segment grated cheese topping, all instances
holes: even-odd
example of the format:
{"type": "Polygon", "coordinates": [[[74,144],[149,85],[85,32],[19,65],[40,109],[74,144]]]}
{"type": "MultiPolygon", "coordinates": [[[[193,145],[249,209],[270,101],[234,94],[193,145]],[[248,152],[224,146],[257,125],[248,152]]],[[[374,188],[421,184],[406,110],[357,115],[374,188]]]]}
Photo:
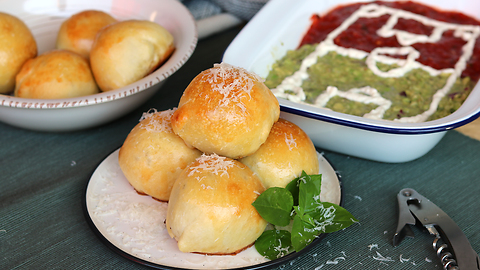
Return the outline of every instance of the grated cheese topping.
{"type": "Polygon", "coordinates": [[[403,258],[403,254],[400,254],[399,259],[400,262],[402,263],[410,261],[410,258],[406,259],[407,258],[403,258]]]}
{"type": "Polygon", "coordinates": [[[280,258],[290,253],[290,250],[288,246],[286,247],[282,247],[282,243],[280,239],[276,239],[278,240],[278,246],[274,246],[273,249],[278,252],[277,258],[280,258]]]}
{"type": "Polygon", "coordinates": [[[216,175],[224,176],[225,174],[228,178],[228,169],[234,166],[234,161],[226,157],[220,156],[216,154],[207,155],[203,153],[197,160],[197,165],[189,167],[190,172],[189,172],[188,176],[192,176],[195,173],[204,171],[212,173],[216,175]]]}
{"type": "Polygon", "coordinates": [[[240,67],[236,67],[226,63],[214,64],[214,68],[209,69],[209,71],[212,76],[207,79],[207,82],[210,83],[212,90],[217,92],[224,96],[220,102],[220,106],[227,106],[232,102],[243,111],[245,112],[246,110],[245,104],[240,100],[245,94],[251,97],[251,92],[255,83],[254,79],[261,82],[265,81],[255,73],[249,72],[245,69],[240,67]],[[229,82],[231,78],[233,81],[229,82]]]}
{"type": "Polygon", "coordinates": [[[290,151],[291,151],[295,148],[297,148],[297,145],[296,140],[293,136],[292,134],[288,134],[291,136],[288,136],[285,132],[285,142],[287,145],[290,151]]]}
{"type": "Polygon", "coordinates": [[[346,258],[342,256],[341,256],[339,257],[338,257],[332,260],[329,260],[325,263],[328,264],[338,264],[340,260],[346,260],[346,258]]]}
{"type": "Polygon", "coordinates": [[[170,120],[172,116],[176,109],[176,108],[171,109],[159,112],[156,109],[152,108],[143,113],[139,121],[140,123],[140,127],[149,131],[158,132],[163,132],[172,133],[173,131],[171,126],[171,122],[170,120]],[[149,119],[148,123],[143,121],[149,119]]]}
{"type": "Polygon", "coordinates": [[[376,252],[377,256],[373,256],[372,258],[381,262],[391,262],[396,261],[394,260],[390,257],[385,257],[382,255],[377,251],[376,252]]]}

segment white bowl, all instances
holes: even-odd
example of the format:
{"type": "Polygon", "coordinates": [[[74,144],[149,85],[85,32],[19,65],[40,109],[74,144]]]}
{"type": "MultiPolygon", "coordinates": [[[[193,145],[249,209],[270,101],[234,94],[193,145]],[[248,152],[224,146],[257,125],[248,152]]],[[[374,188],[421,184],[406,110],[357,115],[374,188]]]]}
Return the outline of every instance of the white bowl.
{"type": "MultiPolygon", "coordinates": [[[[478,83],[463,105],[455,112],[448,116],[437,120],[420,123],[401,123],[392,121],[376,120],[344,114],[307,105],[303,105],[279,98],[280,105],[282,110],[281,117],[296,123],[308,134],[317,147],[357,157],[383,162],[406,162],[419,158],[428,152],[438,143],[448,130],[464,125],[480,116],[480,87],[478,83]]],[[[228,47],[223,58],[224,62],[245,68],[265,78],[274,62],[280,58],[289,50],[297,48],[303,36],[311,25],[310,17],[314,14],[322,14],[339,4],[356,2],[351,0],[324,1],[312,0],[293,1],[289,0],[271,0],[264,7],[244,28],[228,47]]],[[[421,0],[425,4],[449,10],[456,10],[480,19],[480,1],[459,0],[455,1],[445,0],[421,0]]]]}
{"type": "Polygon", "coordinates": [[[44,100],[20,98],[6,95],[0,95],[0,121],[15,126],[32,130],[57,132],[83,129],[100,125],[118,118],[124,115],[138,107],[158,91],[167,78],[177,71],[189,58],[195,49],[198,40],[195,21],[188,9],[176,0],[135,0],[113,1],[83,0],[55,1],[3,0],[0,4],[0,11],[16,16],[25,22],[32,32],[37,42],[39,54],[55,48],[56,35],[62,22],[72,15],[83,10],[92,9],[104,11],[108,13],[118,20],[133,19],[148,20],[156,22],[166,28],[174,37],[174,42],[176,49],[170,58],[159,68],[151,74],[132,84],[115,90],[77,98],[44,100]]]}

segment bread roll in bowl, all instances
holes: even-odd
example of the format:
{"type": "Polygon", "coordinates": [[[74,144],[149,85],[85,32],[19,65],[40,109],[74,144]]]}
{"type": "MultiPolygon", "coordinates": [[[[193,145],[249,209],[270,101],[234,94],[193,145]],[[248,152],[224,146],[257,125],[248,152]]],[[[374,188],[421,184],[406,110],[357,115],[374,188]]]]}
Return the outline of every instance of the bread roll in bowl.
{"type": "Polygon", "coordinates": [[[172,125],[174,132],[184,139],[187,143],[206,153],[214,153],[234,159],[252,154],[265,142],[272,126],[278,119],[280,110],[278,101],[258,76],[241,68],[222,63],[202,72],[194,78],[185,90],[180,100],[178,107],[172,118],[172,125]]]}
{"type": "Polygon", "coordinates": [[[160,112],[152,111],[145,113],[141,120],[130,132],[119,151],[119,164],[122,171],[129,182],[135,189],[139,193],[149,195],[154,198],[161,201],[168,201],[173,183],[186,166],[192,162],[202,154],[200,151],[190,148],[184,143],[182,139],[173,133],[170,124],[170,119],[174,109],[160,112]]]}
{"type": "Polygon", "coordinates": [[[57,49],[64,49],[73,51],[88,59],[89,59],[90,51],[97,32],[104,27],[117,21],[109,14],[102,11],[92,10],[86,10],[75,14],[70,17],[62,23],[57,35],[56,46],[57,49]]]}
{"type": "Polygon", "coordinates": [[[15,79],[16,75],[20,70],[23,64],[29,59],[36,57],[37,53],[37,44],[30,30],[23,21],[12,15],[6,13],[0,12],[0,94],[8,94],[15,90],[15,79]]]}
{"type": "Polygon", "coordinates": [[[228,254],[235,254],[248,247],[260,236],[266,227],[267,223],[258,213],[252,204],[264,190],[262,183],[249,168],[236,160],[212,154],[213,155],[203,155],[184,170],[177,179],[173,187],[167,211],[166,226],[169,234],[177,240],[179,250],[183,252],[192,252],[223,255],[228,254]]]}
{"type": "Polygon", "coordinates": [[[140,20],[127,20],[108,25],[99,31],[95,39],[90,52],[90,60],[94,76],[101,90],[106,91],[114,90],[132,83],[144,77],[152,72],[156,69],[171,55],[174,50],[174,40],[172,35],[164,28],[155,22],[140,20]]]}
{"type": "Polygon", "coordinates": [[[266,188],[275,187],[284,187],[295,178],[301,175],[302,170],[309,174],[319,174],[319,163],[316,150],[311,140],[305,132],[295,124],[283,119],[279,119],[273,126],[269,135],[265,143],[253,154],[240,160],[243,163],[256,173],[266,188]]]}
{"type": "Polygon", "coordinates": [[[33,59],[29,59],[22,67],[16,78],[16,84],[14,94],[17,97],[39,99],[59,99],[76,97],[94,94],[99,91],[92,74],[88,61],[77,53],[65,50],[53,50],[42,54],[33,59]]]}

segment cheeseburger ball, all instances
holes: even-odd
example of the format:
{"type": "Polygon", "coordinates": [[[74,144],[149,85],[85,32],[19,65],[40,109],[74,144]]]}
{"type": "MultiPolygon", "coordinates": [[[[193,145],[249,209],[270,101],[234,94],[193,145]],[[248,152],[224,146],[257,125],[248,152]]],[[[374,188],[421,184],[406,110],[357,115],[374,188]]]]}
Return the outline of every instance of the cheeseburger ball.
{"type": "Polygon", "coordinates": [[[172,118],[172,127],[175,133],[181,137],[188,144],[206,153],[214,153],[234,159],[247,156],[255,152],[266,140],[272,126],[278,119],[280,111],[279,104],[277,99],[258,76],[243,69],[222,63],[202,72],[194,78],[185,90],[180,100],[178,107],[172,118]]]}
{"type": "Polygon", "coordinates": [[[236,160],[212,154],[213,155],[203,155],[185,169],[174,183],[167,210],[166,225],[169,235],[177,240],[179,250],[183,252],[191,252],[222,255],[238,253],[253,244],[266,228],[267,223],[258,213],[252,204],[264,190],[262,183],[250,169],[236,160]]]}
{"type": "Polygon", "coordinates": [[[266,188],[275,187],[284,187],[304,171],[308,174],[319,174],[319,163],[316,150],[312,142],[306,133],[296,125],[284,119],[279,119],[273,126],[269,135],[265,143],[253,154],[240,160],[243,163],[256,173],[266,188]]]}
{"type": "Polygon", "coordinates": [[[92,74],[88,61],[77,53],[65,50],[52,50],[27,61],[22,67],[16,78],[16,85],[14,93],[16,97],[40,99],[59,99],[76,97],[94,94],[99,91],[92,74]]]}
{"type": "Polygon", "coordinates": [[[29,59],[34,58],[37,54],[37,44],[30,30],[23,21],[12,15],[6,13],[0,12],[0,94],[7,94],[12,92],[15,87],[15,76],[20,70],[23,64],[29,59]]]}
{"type": "Polygon", "coordinates": [[[141,120],[130,132],[119,151],[119,164],[122,171],[129,182],[135,189],[139,193],[149,195],[154,198],[161,201],[168,201],[170,196],[171,189],[175,180],[185,167],[201,155],[200,151],[188,147],[183,140],[172,132],[170,121],[171,116],[174,110],[160,111],[162,112],[150,111],[145,113],[141,120]]]}
{"type": "Polygon", "coordinates": [[[171,55],[174,50],[174,38],[167,30],[155,22],[139,20],[128,20],[115,23],[105,27],[99,31],[95,39],[90,52],[90,60],[94,76],[99,86],[102,91],[110,91],[130,84],[144,77],[152,72],[156,69],[171,55]]]}
{"type": "Polygon", "coordinates": [[[59,31],[57,35],[56,46],[57,49],[63,49],[70,50],[79,54],[88,59],[94,39],[99,30],[108,25],[117,21],[110,15],[102,11],[92,10],[86,10],[75,14],[62,23],[59,31]]]}

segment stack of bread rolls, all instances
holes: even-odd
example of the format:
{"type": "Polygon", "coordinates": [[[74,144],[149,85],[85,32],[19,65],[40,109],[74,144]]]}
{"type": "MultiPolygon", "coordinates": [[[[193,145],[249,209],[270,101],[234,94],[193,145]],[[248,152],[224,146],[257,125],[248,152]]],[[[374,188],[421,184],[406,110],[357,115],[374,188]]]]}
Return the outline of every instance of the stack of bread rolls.
{"type": "Polygon", "coordinates": [[[198,74],[184,91],[177,108],[161,112],[152,111],[138,123],[129,134],[119,152],[119,165],[127,179],[138,192],[168,203],[166,227],[171,237],[177,239],[179,251],[209,254],[235,254],[252,245],[265,229],[267,223],[251,205],[266,188],[276,186],[282,187],[305,171],[312,174],[319,173],[318,157],[314,145],[308,137],[298,126],[279,118],[280,110],[278,101],[257,75],[240,68],[222,62],[198,74]],[[154,118],[157,124],[151,124],[154,118]]]}
{"type": "Polygon", "coordinates": [[[15,78],[24,63],[29,59],[36,57],[37,53],[37,44],[29,28],[18,18],[12,15],[6,13],[0,12],[0,90],[0,94],[10,94],[15,88],[15,78]]]}
{"type": "Polygon", "coordinates": [[[118,21],[106,12],[95,10],[85,10],[73,15],[62,23],[57,34],[56,48],[37,56],[37,44],[32,34],[26,25],[19,19],[11,15],[0,12],[0,54],[5,56],[4,61],[0,61],[0,94],[8,94],[13,92],[15,96],[25,98],[48,99],[55,99],[77,97],[120,88],[139,80],[152,72],[165,62],[175,49],[173,36],[164,28],[158,24],[147,20],[134,20],[118,21]]]}

